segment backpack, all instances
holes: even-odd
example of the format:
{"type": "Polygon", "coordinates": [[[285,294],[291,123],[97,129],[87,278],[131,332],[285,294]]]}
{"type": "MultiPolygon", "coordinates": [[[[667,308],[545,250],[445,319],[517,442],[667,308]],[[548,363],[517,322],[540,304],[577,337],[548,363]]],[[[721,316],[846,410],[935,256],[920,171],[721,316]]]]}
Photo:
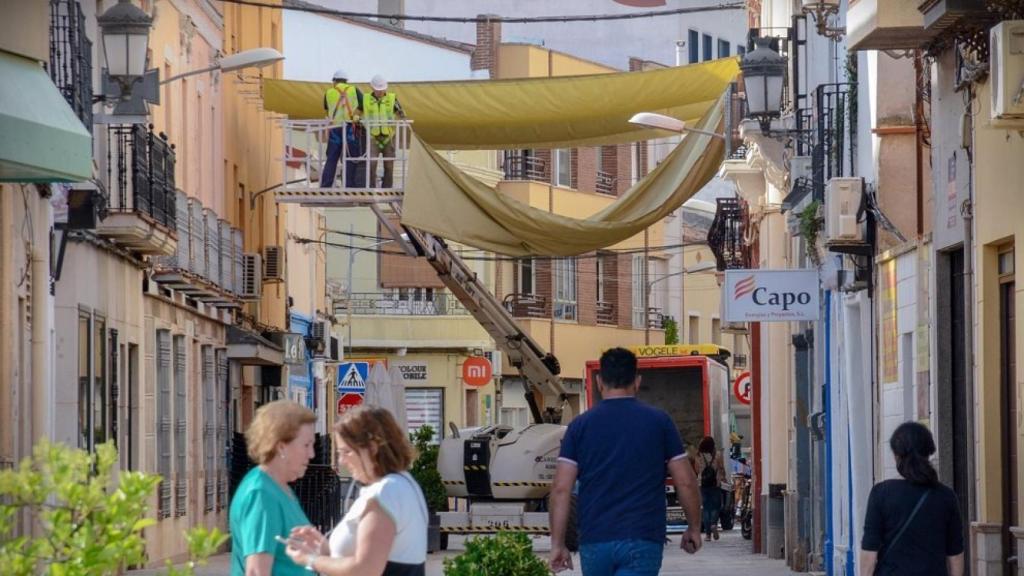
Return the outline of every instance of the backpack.
{"type": "Polygon", "coordinates": [[[705,488],[718,487],[718,483],[717,472],[714,466],[714,457],[709,461],[706,455],[702,455],[705,465],[700,474],[700,487],[705,488]]]}

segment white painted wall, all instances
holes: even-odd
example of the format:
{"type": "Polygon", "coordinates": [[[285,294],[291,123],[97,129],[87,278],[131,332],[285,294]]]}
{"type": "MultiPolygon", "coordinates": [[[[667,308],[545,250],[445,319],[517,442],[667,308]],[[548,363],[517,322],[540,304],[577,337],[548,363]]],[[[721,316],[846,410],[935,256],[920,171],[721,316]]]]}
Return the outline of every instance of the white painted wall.
{"type": "MultiPolygon", "coordinates": [[[[715,37],[715,53],[717,57],[717,38],[730,41],[732,55],[736,53],[735,45],[746,42],[746,12],[742,10],[729,10],[658,17],[594,22],[502,24],[503,41],[535,43],[621,69],[627,69],[629,56],[671,65],[675,65],[677,40],[686,41],[689,28],[715,37]]],[[[552,2],[548,0],[447,0],[440,2],[407,0],[406,13],[417,15],[472,17],[482,14],[494,14],[504,16],[549,16],[603,14],[621,14],[709,5],[715,3],[702,0],[667,0],[665,6],[653,9],[629,7],[612,0],[574,0],[570,2],[552,2]]],[[[476,43],[475,23],[409,22],[405,25],[411,30],[469,43],[476,43]]],[[[376,12],[378,0],[319,0],[319,4],[337,9],[376,12]]]]}
{"type": "Polygon", "coordinates": [[[470,78],[469,53],[455,49],[433,44],[332,17],[286,10],[283,19],[283,44],[285,57],[283,75],[284,79],[307,81],[329,81],[336,69],[344,69],[352,82],[367,82],[376,74],[382,74],[390,81],[458,80],[470,78]]]}

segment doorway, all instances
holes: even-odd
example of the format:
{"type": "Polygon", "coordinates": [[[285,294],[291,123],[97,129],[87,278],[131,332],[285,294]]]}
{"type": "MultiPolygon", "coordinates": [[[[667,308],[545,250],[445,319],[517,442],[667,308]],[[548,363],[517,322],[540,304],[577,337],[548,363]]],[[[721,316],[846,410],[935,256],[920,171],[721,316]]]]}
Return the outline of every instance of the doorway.
{"type": "Polygon", "coordinates": [[[998,310],[999,326],[999,362],[1001,406],[1002,457],[1003,503],[1002,517],[1003,561],[1004,574],[1016,574],[1017,568],[1016,538],[1010,530],[1019,524],[1018,504],[1019,500],[1018,467],[1018,407],[1015,377],[1016,371],[1015,336],[1015,290],[1013,258],[1014,254],[1012,247],[998,254],[999,292],[998,310]]]}

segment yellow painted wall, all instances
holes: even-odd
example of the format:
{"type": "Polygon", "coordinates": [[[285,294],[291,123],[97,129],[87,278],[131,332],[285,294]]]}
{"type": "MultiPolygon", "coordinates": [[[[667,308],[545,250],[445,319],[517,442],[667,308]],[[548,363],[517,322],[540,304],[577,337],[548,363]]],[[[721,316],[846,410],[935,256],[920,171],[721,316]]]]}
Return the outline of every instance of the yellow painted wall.
{"type": "MultiPolygon", "coordinates": [[[[566,378],[583,378],[585,374],[585,363],[590,360],[597,360],[603,350],[617,346],[643,345],[645,341],[645,331],[636,329],[622,329],[611,326],[586,326],[564,321],[554,321],[555,345],[551,341],[551,320],[541,319],[517,319],[517,323],[542,347],[555,355],[561,364],[561,377],[566,378]]],[[[664,344],[664,331],[651,329],[649,333],[650,344],[664,344]]]]}
{"type": "MultiPolygon", "coordinates": [[[[230,73],[221,75],[224,99],[224,189],[231,192],[227,196],[232,208],[229,212],[233,224],[244,231],[246,252],[261,252],[266,245],[284,245],[287,206],[274,204],[272,193],[266,192],[253,199],[255,193],[278,186],[283,180],[283,168],[278,159],[283,156],[283,136],[279,125],[253,102],[239,92],[257,90],[259,77],[281,77],[282,64],[278,63],[259,70],[245,69],[242,74],[230,73]],[[250,211],[250,201],[256,209],[250,211]]],[[[230,54],[242,50],[265,46],[283,51],[281,35],[281,11],[225,3],[223,9],[225,32],[225,53],[230,54]]],[[[260,304],[246,304],[246,311],[266,324],[283,329],[287,327],[286,292],[284,283],[268,283],[263,285],[263,298],[260,304]]]]}
{"type": "Polygon", "coordinates": [[[472,316],[357,315],[353,317],[352,333],[355,347],[386,348],[410,347],[431,348],[491,348],[490,338],[486,332],[472,316]]]}
{"type": "Polygon", "coordinates": [[[609,73],[617,70],[575,56],[554,51],[538,46],[526,44],[502,44],[499,49],[498,68],[498,78],[503,79],[577,75],[609,73]]]}
{"type": "MultiPolygon", "coordinates": [[[[1015,242],[1016,298],[1016,359],[1015,390],[1018,409],[1022,404],[1021,392],[1024,386],[1024,289],[1022,274],[1024,270],[1024,170],[1024,137],[1019,132],[993,127],[989,121],[991,81],[979,86],[975,104],[977,108],[975,138],[975,257],[977,290],[976,327],[976,384],[980,432],[977,456],[979,510],[981,522],[1000,522],[1002,518],[1002,436],[1000,427],[1001,401],[1000,395],[999,304],[997,256],[1000,247],[1015,242]]],[[[1019,446],[1024,446],[1024,432],[1019,419],[1013,430],[1019,446]]],[[[1023,462],[1018,458],[1017,482],[1020,487],[1024,478],[1023,462]]],[[[1024,502],[1019,502],[1018,517],[1024,517],[1024,502]]]]}
{"type": "MultiPolygon", "coordinates": [[[[681,343],[697,344],[715,342],[715,336],[712,329],[714,319],[720,319],[721,309],[721,290],[718,284],[715,268],[705,271],[692,273],[683,275],[683,317],[676,319],[679,324],[679,337],[681,343]],[[694,341],[690,338],[689,321],[690,316],[697,318],[698,329],[698,338],[694,341]]],[[[713,253],[707,245],[697,245],[684,248],[684,268],[689,269],[715,261],[713,253]]],[[[723,340],[719,331],[718,342],[736,352],[723,340]]]]}

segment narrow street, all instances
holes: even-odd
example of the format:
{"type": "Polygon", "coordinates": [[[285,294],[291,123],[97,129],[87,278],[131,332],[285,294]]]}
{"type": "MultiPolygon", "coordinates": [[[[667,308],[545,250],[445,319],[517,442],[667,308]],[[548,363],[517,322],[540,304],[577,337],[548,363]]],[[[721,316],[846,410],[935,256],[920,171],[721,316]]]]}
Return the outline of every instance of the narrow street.
{"type": "MultiPolygon", "coordinates": [[[[660,575],[677,576],[699,574],[706,576],[721,576],[743,574],[762,576],[788,576],[796,573],[789,570],[781,560],[769,560],[764,556],[750,553],[751,541],[742,539],[738,530],[724,533],[720,541],[707,543],[697,555],[689,555],[678,548],[678,536],[673,537],[673,544],[668,546],[660,575]]],[[[428,557],[427,576],[443,576],[443,559],[460,553],[461,539],[452,537],[453,549],[437,554],[432,554],[428,557]]],[[[212,558],[207,566],[196,571],[196,576],[227,576],[230,572],[229,565],[230,555],[225,554],[212,558]]],[[[537,554],[546,560],[549,545],[546,537],[538,537],[535,543],[537,554]]],[[[129,571],[130,576],[154,576],[162,574],[162,570],[129,571]]],[[[577,555],[573,560],[576,568],[573,572],[562,572],[560,576],[581,576],[577,555]]]]}

